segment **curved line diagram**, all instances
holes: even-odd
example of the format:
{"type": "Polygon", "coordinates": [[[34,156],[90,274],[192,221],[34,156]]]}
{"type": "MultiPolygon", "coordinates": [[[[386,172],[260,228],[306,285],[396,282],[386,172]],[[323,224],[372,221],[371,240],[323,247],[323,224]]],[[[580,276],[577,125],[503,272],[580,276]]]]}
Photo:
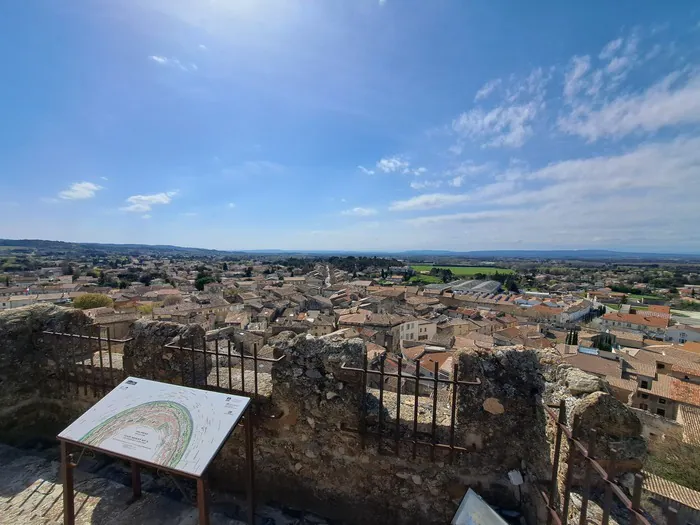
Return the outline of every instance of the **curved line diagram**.
{"type": "Polygon", "coordinates": [[[104,421],[84,435],[79,441],[89,445],[98,446],[103,442],[127,427],[136,425],[149,427],[157,431],[161,438],[161,442],[152,461],[156,464],[174,468],[181,460],[191,440],[193,429],[193,422],[189,410],[181,404],[171,401],[150,401],[122,411],[104,421]]]}

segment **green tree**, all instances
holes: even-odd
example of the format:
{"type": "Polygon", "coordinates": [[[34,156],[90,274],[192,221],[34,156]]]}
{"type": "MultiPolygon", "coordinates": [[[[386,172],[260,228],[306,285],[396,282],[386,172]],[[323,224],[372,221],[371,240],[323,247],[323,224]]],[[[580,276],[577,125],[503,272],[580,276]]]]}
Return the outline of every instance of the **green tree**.
{"type": "Polygon", "coordinates": [[[244,273],[245,277],[249,278],[252,277],[253,268],[250,266],[248,267],[247,267],[244,273]]]}
{"type": "Polygon", "coordinates": [[[228,271],[229,268],[227,262],[224,262],[222,266],[223,271],[228,271]]]}
{"type": "Polygon", "coordinates": [[[113,304],[113,300],[108,296],[101,294],[85,294],[73,300],[73,307],[80,309],[88,309],[100,307],[111,307],[113,304]]]}
{"type": "Polygon", "coordinates": [[[139,281],[146,286],[150,286],[152,281],[152,276],[148,273],[146,273],[141,276],[140,275],[139,281]]]}
{"type": "Polygon", "coordinates": [[[578,332],[576,331],[573,332],[572,341],[571,345],[578,345],[578,332]]]}
{"type": "Polygon", "coordinates": [[[7,276],[5,278],[5,283],[6,287],[9,287],[10,285],[10,278],[11,277],[7,276]]]}

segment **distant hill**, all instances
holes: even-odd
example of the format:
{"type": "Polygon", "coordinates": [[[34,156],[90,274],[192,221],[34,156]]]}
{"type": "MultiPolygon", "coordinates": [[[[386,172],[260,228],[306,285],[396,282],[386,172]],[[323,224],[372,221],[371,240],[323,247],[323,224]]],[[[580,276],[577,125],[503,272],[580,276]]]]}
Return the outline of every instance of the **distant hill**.
{"type": "Polygon", "coordinates": [[[102,254],[116,253],[138,255],[161,255],[174,254],[190,256],[215,257],[238,255],[281,256],[299,255],[328,257],[332,255],[349,256],[367,255],[388,256],[408,258],[461,257],[479,259],[552,259],[580,260],[665,261],[687,260],[700,261],[700,254],[678,254],[643,252],[630,252],[592,249],[576,250],[507,250],[473,251],[430,250],[384,251],[278,250],[274,249],[262,250],[239,250],[233,251],[162,245],[87,243],[29,239],[14,240],[10,239],[0,239],[0,247],[18,247],[37,250],[43,253],[66,254],[102,254]]]}

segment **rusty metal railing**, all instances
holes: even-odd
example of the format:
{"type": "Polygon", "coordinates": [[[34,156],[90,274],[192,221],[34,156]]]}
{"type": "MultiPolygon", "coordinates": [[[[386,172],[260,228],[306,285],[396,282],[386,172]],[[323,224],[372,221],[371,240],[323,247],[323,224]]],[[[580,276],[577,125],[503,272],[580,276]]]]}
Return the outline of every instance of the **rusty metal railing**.
{"type": "Polygon", "coordinates": [[[396,357],[396,372],[386,371],[386,353],[379,358],[379,370],[370,369],[365,352],[362,368],[351,367],[344,364],[342,370],[359,373],[362,379],[359,428],[344,428],[359,433],[362,448],[366,448],[366,436],[376,437],[379,453],[384,453],[383,446],[386,440],[393,442],[393,454],[399,456],[401,442],[410,445],[412,459],[416,458],[418,447],[430,449],[430,459],[434,461],[436,450],[446,451],[452,463],[456,452],[468,452],[472,449],[456,445],[456,412],[458,387],[477,386],[482,383],[478,378],[474,381],[461,381],[457,379],[459,374],[459,364],[453,364],[450,378],[441,377],[439,363],[433,360],[431,368],[423,366],[421,358],[404,366],[403,356],[396,357]],[[449,396],[450,422],[447,442],[439,441],[437,429],[437,418],[438,404],[446,402],[439,400],[441,384],[447,387],[445,393],[449,396]],[[386,381],[389,377],[396,379],[396,410],[392,429],[384,422],[386,381]],[[378,421],[374,429],[368,420],[368,399],[373,393],[368,391],[368,379],[371,375],[378,378],[377,396],[379,405],[377,417],[378,421]],[[422,438],[418,428],[419,400],[429,399],[431,403],[430,433],[428,439],[422,438]],[[413,398],[413,413],[409,416],[406,436],[402,436],[402,392],[405,380],[413,385],[412,392],[405,395],[413,398]],[[421,386],[427,387],[430,392],[428,396],[421,395],[421,386]],[[415,369],[410,373],[409,369],[415,369]]]}
{"type": "MultiPolygon", "coordinates": [[[[596,431],[592,428],[590,444],[586,446],[578,439],[579,419],[574,415],[573,432],[567,426],[566,404],[563,399],[558,406],[558,414],[549,406],[544,407],[546,414],[555,422],[556,430],[551,476],[548,491],[538,489],[547,507],[547,524],[568,525],[568,518],[571,499],[573,476],[577,456],[585,461],[580,513],[578,525],[586,525],[591,492],[592,474],[598,475],[604,484],[604,493],[601,507],[603,512],[601,525],[609,525],[614,495],[627,511],[630,525],[650,525],[641,508],[643,477],[641,473],[635,474],[631,500],[622,488],[615,480],[615,458],[610,458],[608,471],[596,460],[596,431]],[[557,498],[562,444],[563,439],[567,440],[569,453],[565,478],[561,498],[557,498]],[[561,499],[561,505],[557,504],[557,499],[561,499]]],[[[667,514],[667,524],[676,525],[677,510],[669,508],[667,514]]]]}

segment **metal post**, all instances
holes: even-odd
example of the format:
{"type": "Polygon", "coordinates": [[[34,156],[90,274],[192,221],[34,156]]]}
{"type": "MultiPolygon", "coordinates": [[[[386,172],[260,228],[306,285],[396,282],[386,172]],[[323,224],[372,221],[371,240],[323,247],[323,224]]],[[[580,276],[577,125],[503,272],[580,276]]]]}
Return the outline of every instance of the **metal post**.
{"type": "Polygon", "coordinates": [[[134,501],[141,497],[142,493],[141,487],[141,483],[140,468],[137,462],[131,460],[131,471],[132,485],[133,499],[134,501]]]}
{"type": "Polygon", "coordinates": [[[430,453],[431,461],[434,461],[435,457],[436,431],[436,423],[438,392],[438,385],[439,363],[436,361],[434,361],[433,380],[433,399],[432,412],[431,435],[431,449],[430,453]]]}
{"type": "Polygon", "coordinates": [[[361,402],[360,431],[360,438],[361,448],[365,450],[365,437],[367,429],[366,414],[366,408],[367,410],[366,402],[367,372],[368,362],[366,349],[363,353],[362,385],[361,390],[361,397],[360,404],[361,402]]]}
{"type": "Polygon", "coordinates": [[[451,407],[450,430],[450,446],[449,459],[451,465],[454,460],[456,413],[457,396],[458,374],[459,369],[458,364],[453,364],[452,391],[451,407]]]}
{"type": "Polygon", "coordinates": [[[197,498],[199,514],[199,525],[209,525],[209,505],[207,481],[205,477],[197,478],[197,498]]]}
{"type": "MultiPolygon", "coordinates": [[[[549,506],[553,511],[555,507],[554,505],[558,476],[559,464],[561,449],[561,444],[563,429],[563,425],[566,424],[566,405],[564,400],[561,400],[559,408],[559,416],[556,425],[555,449],[553,463],[552,467],[551,482],[549,494],[549,506]]],[[[552,517],[551,513],[548,513],[547,520],[547,525],[551,525],[552,521],[552,517]]]]}
{"type": "Polygon", "coordinates": [[[247,484],[246,488],[247,492],[247,507],[248,521],[249,525],[254,525],[255,515],[254,475],[254,460],[252,412],[249,404],[245,421],[245,429],[247,477],[247,484]]]}
{"type": "Polygon", "coordinates": [[[609,467],[607,473],[607,479],[605,485],[603,508],[602,525],[609,525],[609,519],[613,501],[612,498],[612,486],[615,475],[616,465],[616,456],[613,450],[611,454],[609,467]]]}
{"type": "Polygon", "coordinates": [[[64,525],[74,525],[75,521],[74,500],[73,464],[71,455],[68,452],[68,446],[66,442],[60,441],[61,465],[61,474],[63,486],[64,525]]]}
{"type": "Polygon", "coordinates": [[[632,498],[632,510],[635,511],[631,513],[630,520],[630,525],[637,525],[638,521],[636,512],[640,512],[641,495],[642,491],[643,477],[640,473],[636,473],[634,477],[634,484],[632,498]]]}
{"type": "Polygon", "coordinates": [[[567,437],[568,451],[569,455],[567,465],[567,471],[565,480],[564,495],[564,500],[562,508],[562,517],[566,523],[568,519],[568,514],[573,476],[576,447],[574,443],[574,439],[578,435],[579,423],[579,416],[575,415],[573,420],[572,439],[567,437]]]}
{"type": "Polygon", "coordinates": [[[580,512],[580,516],[579,525],[586,525],[587,521],[587,508],[590,495],[590,489],[592,469],[591,461],[595,459],[595,454],[597,435],[597,431],[593,428],[590,433],[591,437],[587,452],[588,452],[585,464],[585,469],[584,482],[582,496],[582,502],[580,512]]]}
{"type": "Polygon", "coordinates": [[[418,414],[418,401],[419,393],[420,361],[420,357],[416,362],[415,374],[414,395],[413,429],[413,435],[412,458],[414,459],[416,458],[417,446],[418,439],[417,432],[418,420],[417,422],[418,414]]]}
{"type": "Polygon", "coordinates": [[[400,449],[400,418],[401,398],[402,364],[403,356],[398,356],[398,366],[397,389],[397,408],[396,415],[395,438],[395,453],[398,457],[400,449]]]}

